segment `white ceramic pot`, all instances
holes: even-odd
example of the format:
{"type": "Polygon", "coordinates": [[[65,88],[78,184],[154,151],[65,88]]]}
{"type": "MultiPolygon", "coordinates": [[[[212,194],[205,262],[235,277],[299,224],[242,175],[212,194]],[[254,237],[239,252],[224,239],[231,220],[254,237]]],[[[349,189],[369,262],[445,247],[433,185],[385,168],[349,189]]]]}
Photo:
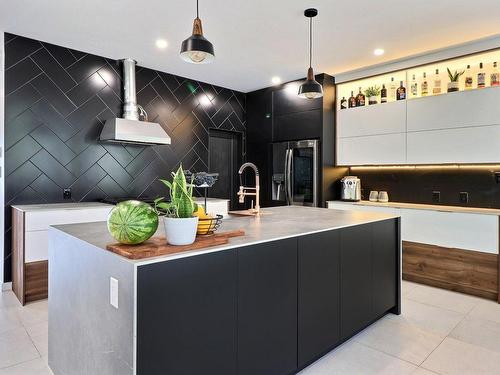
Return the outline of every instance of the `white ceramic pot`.
{"type": "Polygon", "coordinates": [[[369,99],[369,105],[377,104],[377,101],[378,97],[376,96],[370,96],[369,99]]]}
{"type": "Polygon", "coordinates": [[[452,92],[459,91],[459,82],[454,81],[452,82],[448,82],[447,86],[447,90],[448,92],[452,92]]]}
{"type": "Polygon", "coordinates": [[[186,218],[176,218],[164,217],[164,225],[166,238],[168,243],[172,245],[187,245],[191,244],[195,241],[197,229],[198,221],[198,217],[186,218]]]}

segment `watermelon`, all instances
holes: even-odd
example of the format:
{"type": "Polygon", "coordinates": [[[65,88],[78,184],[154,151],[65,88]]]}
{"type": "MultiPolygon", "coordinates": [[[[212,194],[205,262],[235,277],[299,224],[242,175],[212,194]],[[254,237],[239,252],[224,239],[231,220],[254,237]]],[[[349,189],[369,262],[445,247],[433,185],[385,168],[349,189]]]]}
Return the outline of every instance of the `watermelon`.
{"type": "Polygon", "coordinates": [[[108,230],[115,239],[121,243],[126,244],[139,244],[150,238],[156,231],[158,227],[158,217],[155,211],[149,204],[135,200],[128,200],[117,204],[111,211],[108,217],[107,224],[108,230]]]}

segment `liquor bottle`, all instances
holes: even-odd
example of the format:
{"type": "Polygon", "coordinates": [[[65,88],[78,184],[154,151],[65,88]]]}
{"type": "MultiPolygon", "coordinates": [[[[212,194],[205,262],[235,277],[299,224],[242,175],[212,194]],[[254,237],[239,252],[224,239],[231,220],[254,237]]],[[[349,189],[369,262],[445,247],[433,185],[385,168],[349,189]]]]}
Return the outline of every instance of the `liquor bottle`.
{"type": "Polygon", "coordinates": [[[428,83],[426,78],[426,74],[424,71],[423,76],[423,81],[421,85],[421,95],[424,96],[428,95],[428,83]]]}
{"type": "Polygon", "coordinates": [[[486,74],[484,70],[483,69],[483,64],[482,61],[479,65],[479,71],[477,77],[477,88],[484,88],[486,84],[486,80],[485,78],[486,74]]]}
{"type": "Polygon", "coordinates": [[[365,106],[365,95],[361,92],[362,88],[360,86],[359,88],[359,92],[356,97],[356,106],[365,106]]]}
{"type": "Polygon", "coordinates": [[[391,77],[391,81],[389,87],[388,97],[388,101],[395,101],[396,99],[396,85],[394,81],[394,77],[391,77]]]}
{"type": "Polygon", "coordinates": [[[403,85],[403,81],[400,81],[400,85],[398,89],[397,90],[396,96],[397,100],[405,100],[406,98],[406,90],[404,86],[403,85]]]}
{"type": "Polygon", "coordinates": [[[348,100],[348,107],[351,108],[352,108],[357,106],[356,101],[356,97],[355,99],[354,94],[352,90],[351,92],[351,96],[348,100]]]}
{"type": "Polygon", "coordinates": [[[382,85],[381,94],[381,103],[387,103],[387,90],[385,86],[385,84],[382,85]]]}
{"type": "Polygon", "coordinates": [[[347,102],[348,101],[344,98],[346,97],[342,97],[340,104],[340,108],[342,109],[346,109],[348,107],[347,102]]]}
{"type": "Polygon", "coordinates": [[[418,84],[415,79],[415,75],[414,73],[412,77],[411,90],[411,95],[414,97],[416,97],[418,93],[418,84]]]}
{"type": "Polygon", "coordinates": [[[499,86],[500,84],[500,72],[497,66],[497,62],[494,62],[493,65],[493,70],[490,76],[490,85],[493,86],[499,86]]]}
{"type": "Polygon", "coordinates": [[[440,94],[441,92],[441,79],[439,73],[439,69],[436,69],[435,73],[433,89],[433,94],[440,94]]]}
{"type": "Polygon", "coordinates": [[[473,76],[470,67],[470,65],[467,65],[466,71],[465,82],[465,89],[468,90],[472,89],[473,87],[473,76]]]}

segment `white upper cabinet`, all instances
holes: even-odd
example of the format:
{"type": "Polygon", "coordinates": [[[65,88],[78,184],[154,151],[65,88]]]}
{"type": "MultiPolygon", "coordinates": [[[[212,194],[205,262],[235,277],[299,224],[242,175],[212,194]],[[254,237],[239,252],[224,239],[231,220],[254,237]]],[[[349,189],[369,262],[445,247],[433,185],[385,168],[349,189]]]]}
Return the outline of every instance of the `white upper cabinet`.
{"type": "Polygon", "coordinates": [[[406,160],[406,150],[405,133],[390,134],[375,135],[356,137],[339,138],[337,146],[337,164],[346,166],[355,165],[379,165],[404,164],[406,160]]]}
{"type": "Polygon", "coordinates": [[[416,131],[483,126],[490,125],[500,125],[500,87],[489,87],[489,88],[458,92],[449,93],[441,95],[420,98],[407,101],[407,126],[408,132],[416,131]]]}
{"type": "Polygon", "coordinates": [[[338,80],[336,91],[338,102],[336,124],[337,149],[336,164],[340,166],[444,164],[467,164],[500,163],[500,48],[495,48],[429,63],[401,66],[401,70],[393,71],[390,65],[378,67],[380,74],[374,75],[372,70],[368,69],[365,76],[358,72],[355,76],[360,78],[347,81],[338,80]],[[381,88],[387,89],[387,103],[381,103],[381,93],[371,98],[379,103],[341,110],[341,103],[347,103],[359,93],[365,93],[365,103],[369,102],[368,94],[376,93],[381,88]],[[394,89],[402,84],[406,90],[406,100],[397,101],[394,89]],[[453,85],[449,80],[458,74],[458,78],[453,85]]]}
{"type": "Polygon", "coordinates": [[[406,131],[406,100],[394,102],[374,105],[357,108],[352,108],[339,111],[338,116],[337,136],[340,138],[373,135],[377,135],[393,133],[401,133],[406,131]]]}

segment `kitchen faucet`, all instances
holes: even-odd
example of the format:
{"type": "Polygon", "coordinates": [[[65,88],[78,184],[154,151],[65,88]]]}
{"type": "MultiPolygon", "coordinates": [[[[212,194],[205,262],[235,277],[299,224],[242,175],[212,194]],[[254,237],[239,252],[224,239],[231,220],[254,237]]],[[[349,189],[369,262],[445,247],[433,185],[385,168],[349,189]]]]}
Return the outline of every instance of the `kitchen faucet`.
{"type": "Polygon", "coordinates": [[[254,195],[256,202],[255,207],[252,206],[251,211],[255,214],[260,214],[260,192],[259,173],[258,169],[255,164],[249,162],[245,162],[240,168],[238,172],[240,179],[240,186],[239,190],[237,194],[239,198],[239,203],[244,203],[245,199],[245,196],[254,195]],[[242,172],[248,167],[253,169],[255,173],[255,187],[247,187],[243,186],[242,177],[242,172]],[[252,190],[255,192],[248,192],[248,190],[252,190]]]}

